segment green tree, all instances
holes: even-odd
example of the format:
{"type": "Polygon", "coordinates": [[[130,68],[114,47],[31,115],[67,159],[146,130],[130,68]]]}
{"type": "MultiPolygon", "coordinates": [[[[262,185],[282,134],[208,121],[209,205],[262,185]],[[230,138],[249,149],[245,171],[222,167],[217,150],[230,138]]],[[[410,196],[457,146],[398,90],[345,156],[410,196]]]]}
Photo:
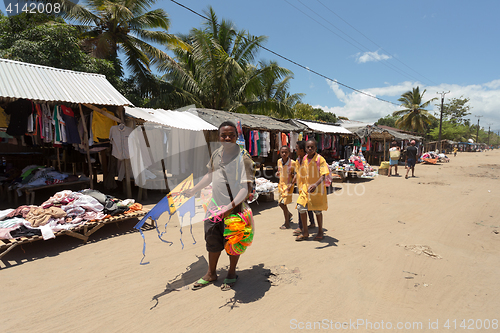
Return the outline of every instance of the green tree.
{"type": "Polygon", "coordinates": [[[271,113],[278,116],[285,116],[289,114],[292,106],[299,99],[300,95],[292,95],[287,92],[288,85],[291,78],[291,71],[279,66],[274,62],[269,63],[261,62],[255,65],[255,59],[262,43],[268,38],[264,36],[253,36],[244,30],[237,30],[231,21],[223,20],[219,21],[213,9],[210,7],[205,13],[208,18],[202,29],[192,29],[188,35],[179,37],[189,48],[174,47],[176,63],[164,62],[160,68],[166,72],[163,79],[172,84],[173,98],[177,101],[172,101],[175,107],[190,104],[195,104],[199,107],[241,112],[271,113]]]}
{"type": "Polygon", "coordinates": [[[379,119],[375,124],[378,125],[382,125],[392,127],[396,127],[396,124],[395,124],[398,118],[394,116],[389,114],[384,117],[379,119]]]}
{"type": "Polygon", "coordinates": [[[301,119],[306,120],[316,120],[314,109],[311,105],[303,103],[298,103],[294,105],[293,110],[293,118],[301,119]]]}
{"type": "Polygon", "coordinates": [[[335,123],[337,122],[337,118],[335,114],[328,112],[327,112],[320,108],[313,108],[314,115],[316,120],[319,121],[324,122],[335,123]]]}
{"type": "Polygon", "coordinates": [[[23,13],[12,17],[0,16],[0,57],[2,58],[70,70],[104,74],[112,84],[118,84],[119,80],[111,62],[100,59],[96,59],[81,50],[77,29],[67,24],[61,19],[48,15],[23,13]]]}
{"type": "MultiPolygon", "coordinates": [[[[244,101],[242,104],[247,111],[251,113],[259,113],[280,118],[293,116],[293,106],[300,102],[304,94],[299,93],[293,94],[289,94],[289,88],[290,82],[293,78],[293,74],[287,69],[280,68],[276,62],[272,61],[268,63],[262,62],[259,63],[260,72],[254,77],[259,77],[260,84],[255,87],[254,96],[255,101],[244,101]],[[281,80],[279,75],[275,73],[286,73],[285,77],[281,80]]],[[[251,69],[249,76],[253,77],[251,69]]],[[[249,99],[253,99],[250,95],[249,99]]]]}
{"type": "Polygon", "coordinates": [[[426,124],[430,124],[434,116],[429,113],[425,108],[433,101],[438,98],[434,98],[425,102],[421,101],[426,91],[425,89],[421,94],[418,86],[411,91],[405,92],[398,100],[404,109],[393,112],[393,116],[398,117],[395,123],[396,127],[406,130],[423,133],[426,127],[426,124]]]}
{"type": "MultiPolygon", "coordinates": [[[[450,121],[443,121],[442,126],[442,134],[441,138],[460,142],[467,141],[468,137],[467,136],[468,130],[467,126],[459,124],[454,123],[450,121]]],[[[438,140],[439,134],[439,127],[436,127],[429,131],[429,135],[432,140],[438,140]]]]}
{"type": "Polygon", "coordinates": [[[96,57],[113,61],[117,70],[122,70],[118,58],[119,50],[125,54],[125,64],[131,71],[133,75],[141,80],[151,80],[150,65],[172,60],[168,54],[149,43],[180,46],[182,44],[175,36],[167,33],[170,23],[167,13],[162,9],[147,11],[156,2],[152,0],[87,0],[85,6],[72,4],[69,0],[64,0],[64,16],[75,24],[81,33],[80,37],[84,40],[84,45],[87,51],[96,57]]]}
{"type": "Polygon", "coordinates": [[[312,120],[324,122],[334,123],[338,120],[335,114],[329,112],[325,112],[322,108],[314,108],[310,105],[305,103],[297,103],[293,108],[293,117],[299,119],[308,120],[312,120]]]}
{"type": "MultiPolygon", "coordinates": [[[[464,99],[462,95],[460,98],[453,98],[450,102],[443,104],[443,118],[449,120],[453,123],[464,124],[465,118],[466,117],[471,114],[470,111],[472,107],[466,104],[471,100],[469,98],[465,98],[464,99]]],[[[440,108],[441,106],[440,104],[436,105],[440,108]]]]}

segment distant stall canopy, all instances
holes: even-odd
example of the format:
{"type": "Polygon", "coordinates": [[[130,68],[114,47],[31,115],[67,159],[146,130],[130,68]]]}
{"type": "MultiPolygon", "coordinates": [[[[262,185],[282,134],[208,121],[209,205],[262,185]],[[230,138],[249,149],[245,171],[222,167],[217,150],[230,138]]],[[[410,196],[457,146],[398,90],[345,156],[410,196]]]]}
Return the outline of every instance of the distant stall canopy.
{"type": "Polygon", "coordinates": [[[308,127],[308,128],[314,132],[326,133],[337,134],[353,134],[352,132],[345,128],[339,125],[332,125],[314,122],[297,119],[296,121],[297,121],[308,127]]]}
{"type": "Polygon", "coordinates": [[[302,130],[302,129],[287,122],[263,115],[237,113],[210,109],[198,108],[190,109],[188,111],[196,111],[199,117],[218,128],[224,121],[230,121],[234,122],[238,119],[240,120],[243,127],[249,128],[255,130],[270,131],[274,130],[282,132],[289,132],[293,131],[298,132],[302,130]]]}
{"type": "Polygon", "coordinates": [[[378,139],[381,140],[392,140],[394,137],[388,130],[380,128],[377,126],[367,126],[356,129],[354,132],[359,138],[365,137],[369,137],[376,140],[378,139]]]}
{"type": "Polygon", "coordinates": [[[8,102],[23,98],[31,100],[36,103],[45,102],[51,102],[77,104],[88,104],[110,106],[116,106],[133,105],[111,85],[104,75],[98,74],[79,72],[9,60],[4,59],[0,59],[0,98],[8,102]]]}
{"type": "Polygon", "coordinates": [[[217,130],[218,128],[199,117],[196,112],[184,111],[185,112],[159,109],[137,108],[125,107],[125,114],[128,116],[157,124],[175,128],[197,131],[210,130],[217,130]]]}

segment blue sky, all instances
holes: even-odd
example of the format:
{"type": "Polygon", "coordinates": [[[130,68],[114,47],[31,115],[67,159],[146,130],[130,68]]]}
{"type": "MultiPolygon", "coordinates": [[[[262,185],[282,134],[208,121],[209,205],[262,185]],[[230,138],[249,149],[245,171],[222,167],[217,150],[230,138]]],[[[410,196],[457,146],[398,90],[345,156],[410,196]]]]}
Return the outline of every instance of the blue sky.
{"type": "MultiPolygon", "coordinates": [[[[471,99],[471,121],[477,123],[476,115],[481,116],[479,124],[487,129],[500,130],[500,45],[499,41],[500,21],[497,16],[500,12],[500,1],[496,0],[431,0],[410,1],[402,0],[345,0],[341,1],[325,0],[177,0],[182,4],[201,14],[211,5],[220,19],[231,20],[238,29],[243,29],[254,35],[263,35],[268,37],[265,47],[331,79],[397,105],[377,100],[344,87],[297,66],[262,49],[258,55],[258,60],[276,60],[280,65],[294,71],[294,78],[291,82],[290,93],[306,93],[303,102],[350,119],[364,121],[374,121],[399,109],[397,99],[405,92],[417,86],[426,91],[424,101],[439,96],[437,92],[448,91],[445,101],[463,96],[471,99]]],[[[188,33],[193,27],[200,28],[203,22],[202,18],[169,0],[158,0],[150,9],[162,8],[168,13],[171,23],[170,33],[188,33]]],[[[429,109],[437,112],[436,100],[429,109]]]]}
{"type": "MultiPolygon", "coordinates": [[[[255,35],[268,35],[266,47],[298,63],[346,85],[398,104],[397,100],[401,94],[418,85],[421,90],[426,89],[425,100],[440,96],[437,92],[450,91],[445,100],[462,96],[470,98],[472,108],[471,121],[477,122],[475,115],[482,115],[481,126],[500,129],[500,45],[499,41],[500,23],[497,16],[500,12],[500,1],[492,0],[468,1],[446,0],[394,1],[268,0],[243,1],[239,0],[179,0],[182,4],[200,13],[212,5],[218,17],[233,21],[238,29],[244,29],[255,35]]],[[[279,64],[293,71],[295,75],[290,89],[292,93],[306,93],[303,102],[356,120],[373,121],[390,113],[399,107],[349,90],[262,50],[259,54],[258,59],[277,60],[279,64]]],[[[192,27],[201,27],[203,19],[168,0],[161,0],[153,7],[160,7],[168,12],[171,22],[170,33],[188,33],[192,27]]]]}

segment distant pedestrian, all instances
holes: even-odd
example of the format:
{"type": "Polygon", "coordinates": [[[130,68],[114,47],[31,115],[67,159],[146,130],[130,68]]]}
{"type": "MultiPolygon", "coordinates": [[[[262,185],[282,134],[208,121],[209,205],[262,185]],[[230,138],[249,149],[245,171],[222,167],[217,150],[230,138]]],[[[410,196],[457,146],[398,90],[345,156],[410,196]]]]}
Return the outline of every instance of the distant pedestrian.
{"type": "Polygon", "coordinates": [[[415,177],[414,172],[414,170],[416,162],[417,154],[418,150],[415,146],[416,143],[415,140],[411,140],[410,145],[406,150],[406,158],[405,165],[407,169],[406,172],[405,179],[408,179],[408,175],[410,168],[412,171],[412,177],[415,177]]]}
{"type": "Polygon", "coordinates": [[[401,152],[399,146],[398,146],[396,141],[393,141],[389,150],[390,160],[388,175],[388,177],[391,177],[392,171],[392,166],[394,166],[395,170],[395,176],[399,176],[398,171],[398,165],[401,152]]]}

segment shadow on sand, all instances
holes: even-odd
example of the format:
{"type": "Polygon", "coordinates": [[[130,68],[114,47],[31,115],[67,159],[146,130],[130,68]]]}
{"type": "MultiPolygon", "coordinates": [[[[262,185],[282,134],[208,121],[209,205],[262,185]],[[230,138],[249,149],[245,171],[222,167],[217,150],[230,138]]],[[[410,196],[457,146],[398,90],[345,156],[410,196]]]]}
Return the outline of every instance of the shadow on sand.
{"type": "MultiPolygon", "coordinates": [[[[235,294],[224,304],[218,308],[227,307],[231,309],[236,308],[240,304],[250,303],[261,299],[270,288],[271,284],[270,277],[278,275],[273,273],[271,269],[265,268],[262,263],[249,268],[237,272],[238,276],[238,281],[231,289],[235,294]]],[[[202,256],[198,256],[196,261],[187,267],[185,272],[180,274],[168,282],[164,290],[160,293],[153,296],[151,300],[156,302],[150,309],[154,309],[159,303],[159,299],[171,293],[190,289],[191,285],[195,283],[199,278],[205,274],[208,266],[206,259],[202,256]]],[[[213,285],[220,288],[223,283],[223,277],[226,275],[227,267],[220,269],[217,273],[219,278],[213,285]]]]}

